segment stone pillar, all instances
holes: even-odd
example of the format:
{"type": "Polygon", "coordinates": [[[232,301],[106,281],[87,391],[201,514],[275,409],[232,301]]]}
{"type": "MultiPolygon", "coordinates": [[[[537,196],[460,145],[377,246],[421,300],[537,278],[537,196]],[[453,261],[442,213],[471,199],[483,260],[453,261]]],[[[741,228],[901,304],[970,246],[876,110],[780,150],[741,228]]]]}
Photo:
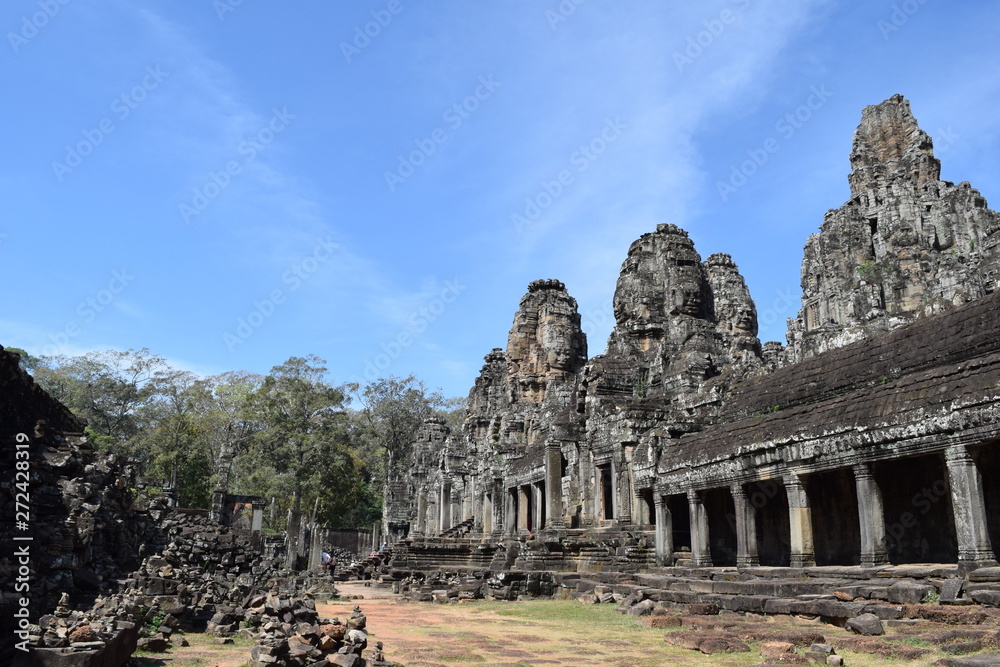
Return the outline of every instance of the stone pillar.
{"type": "Polygon", "coordinates": [[[688,493],[692,549],[692,567],[712,567],[712,562],[709,541],[708,517],[700,493],[692,489],[688,493]]]}
{"type": "Polygon", "coordinates": [[[262,529],[264,505],[262,500],[252,502],[251,538],[250,542],[252,551],[256,553],[261,553],[263,545],[262,529]]]}
{"type": "Polygon", "coordinates": [[[225,497],[226,493],[224,489],[217,488],[213,493],[211,500],[211,507],[209,517],[212,521],[221,524],[228,523],[224,515],[225,497]]]}
{"type": "Polygon", "coordinates": [[[452,504],[451,493],[451,485],[450,480],[444,479],[441,484],[439,507],[439,521],[438,532],[442,533],[451,527],[452,504]]]}
{"type": "Polygon", "coordinates": [[[562,456],[560,443],[546,443],[545,480],[546,502],[546,512],[545,523],[547,528],[552,529],[563,527],[564,523],[562,492],[562,456]]]}
{"type": "Polygon", "coordinates": [[[532,495],[532,523],[534,531],[539,531],[544,527],[543,506],[543,497],[545,492],[544,485],[544,481],[531,484],[530,490],[532,495]]]}
{"type": "Polygon", "coordinates": [[[811,509],[806,491],[799,475],[795,473],[789,473],[784,476],[784,483],[788,500],[789,508],[790,540],[790,567],[815,567],[815,556],[811,515],[811,509]]]}
{"type": "Polygon", "coordinates": [[[605,473],[601,465],[592,465],[593,473],[593,490],[594,526],[603,518],[604,495],[603,492],[603,477],[605,473]]]}
{"type": "Polygon", "coordinates": [[[992,547],[988,528],[982,478],[981,474],[965,446],[950,446],[944,451],[951,491],[952,506],[958,542],[958,555],[960,571],[968,571],[981,567],[997,566],[997,562],[992,547]]]}
{"type": "Polygon", "coordinates": [[[737,568],[755,567],[759,565],[756,528],[756,519],[753,505],[749,501],[745,490],[742,484],[733,484],[730,489],[733,496],[736,516],[737,550],[737,568]]]}
{"type": "Polygon", "coordinates": [[[457,525],[462,519],[462,493],[452,485],[448,492],[449,506],[449,528],[457,525]]]}
{"type": "Polygon", "coordinates": [[[481,506],[480,508],[481,495],[479,492],[476,475],[471,475],[467,484],[467,510],[461,519],[466,520],[470,518],[473,519],[472,531],[476,532],[481,532],[481,506]]]}
{"type": "Polygon", "coordinates": [[[591,526],[595,525],[598,517],[597,511],[596,488],[595,482],[598,476],[591,451],[578,456],[578,469],[580,494],[582,504],[580,520],[580,527],[591,526]]]}
{"type": "Polygon", "coordinates": [[[886,536],[883,504],[881,491],[867,463],[860,463],[853,466],[857,492],[861,538],[861,548],[860,561],[862,566],[874,566],[888,563],[886,536]]]}
{"type": "Polygon", "coordinates": [[[492,496],[487,492],[482,493],[482,499],[480,507],[481,515],[477,526],[478,532],[485,534],[491,533],[494,527],[493,522],[493,515],[492,496]]]}
{"type": "Polygon", "coordinates": [[[427,527],[427,492],[426,487],[421,486],[418,491],[417,496],[417,512],[415,534],[421,536],[425,535],[427,527]]]}
{"type": "Polygon", "coordinates": [[[615,501],[614,514],[619,525],[632,525],[632,502],[634,493],[632,486],[631,453],[627,452],[623,458],[621,464],[613,463],[613,471],[612,475],[615,501]]]}
{"type": "Polygon", "coordinates": [[[673,535],[672,516],[662,495],[657,492],[654,497],[655,517],[655,539],[657,564],[668,567],[673,565],[673,535]]]}
{"type": "Polygon", "coordinates": [[[509,535],[514,535],[517,531],[517,505],[516,501],[517,497],[517,487],[506,490],[506,509],[504,527],[504,532],[509,535]]]}
{"type": "Polygon", "coordinates": [[[492,501],[491,505],[493,513],[492,533],[498,536],[503,534],[509,524],[506,523],[505,512],[505,498],[506,492],[503,486],[503,482],[501,478],[494,479],[492,501]]]}

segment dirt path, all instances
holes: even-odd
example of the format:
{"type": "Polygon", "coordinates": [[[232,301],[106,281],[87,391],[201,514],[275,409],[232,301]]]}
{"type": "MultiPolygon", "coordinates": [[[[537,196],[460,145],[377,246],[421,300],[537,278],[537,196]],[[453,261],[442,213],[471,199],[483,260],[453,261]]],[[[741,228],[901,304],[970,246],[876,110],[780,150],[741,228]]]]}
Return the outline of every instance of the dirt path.
{"type": "Polygon", "coordinates": [[[751,665],[759,662],[759,655],[715,657],[710,664],[701,654],[669,646],[663,640],[663,631],[642,626],[633,618],[614,613],[610,606],[599,607],[570,602],[491,602],[479,601],[448,605],[400,601],[384,590],[348,584],[338,586],[343,596],[362,595],[366,599],[316,606],[322,616],[346,618],[356,603],[365,612],[371,632],[370,645],[377,641],[384,641],[387,658],[411,667],[444,667],[464,663],[503,667],[565,666],[577,667],[588,663],[620,667],[649,667],[663,665],[751,665]]]}
{"type": "MultiPolygon", "coordinates": [[[[364,587],[359,583],[339,583],[342,597],[360,596],[364,599],[329,601],[317,599],[317,610],[322,617],[346,619],[357,604],[368,617],[369,644],[372,649],[376,641],[384,641],[387,658],[409,667],[447,667],[457,664],[475,664],[490,667],[513,667],[602,665],[609,667],[703,666],[730,667],[756,665],[763,661],[756,643],[749,653],[706,655],[666,643],[663,636],[671,630],[653,629],[631,617],[615,613],[610,605],[587,605],[569,601],[488,602],[474,601],[452,604],[417,603],[400,600],[386,589],[364,587]]],[[[206,635],[187,635],[193,646],[186,648],[173,648],[167,654],[136,656],[141,667],[239,667],[247,662],[252,641],[238,638],[235,645],[220,645],[206,635]]],[[[851,635],[845,630],[813,621],[784,617],[774,617],[759,621],[774,630],[810,629],[821,633],[836,646],[844,646],[851,635]]],[[[928,655],[916,660],[888,659],[842,650],[850,667],[877,665],[915,667],[929,664],[942,654],[928,655]]]]}

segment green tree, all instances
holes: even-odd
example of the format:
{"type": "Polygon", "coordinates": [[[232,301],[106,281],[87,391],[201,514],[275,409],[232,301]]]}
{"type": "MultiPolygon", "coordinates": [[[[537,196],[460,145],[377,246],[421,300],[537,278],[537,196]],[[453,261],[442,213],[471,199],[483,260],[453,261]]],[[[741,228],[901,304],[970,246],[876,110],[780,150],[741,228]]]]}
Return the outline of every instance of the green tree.
{"type": "Polygon", "coordinates": [[[77,357],[43,357],[35,370],[35,380],[54,397],[62,402],[76,414],[88,420],[88,431],[96,445],[127,454],[136,454],[129,447],[129,442],[138,432],[140,410],[150,402],[158,391],[160,384],[171,371],[163,358],[144,348],[139,350],[91,352],[77,357]]]}
{"type": "Polygon", "coordinates": [[[433,414],[436,407],[442,405],[444,400],[439,392],[429,392],[423,382],[410,375],[405,378],[392,376],[369,383],[363,387],[352,386],[362,407],[359,417],[360,437],[373,468],[377,469],[383,482],[396,480],[405,468],[416,432],[424,420],[433,414]]]}
{"type": "Polygon", "coordinates": [[[157,392],[137,412],[138,430],[128,443],[128,447],[136,458],[144,462],[144,474],[169,480],[171,486],[179,492],[179,501],[182,506],[208,508],[213,459],[204,434],[204,421],[210,413],[211,392],[207,382],[186,371],[171,370],[158,379],[157,392]]]}
{"type": "Polygon", "coordinates": [[[201,431],[209,457],[215,467],[214,486],[225,488],[252,495],[258,495],[258,491],[252,488],[241,488],[242,481],[239,475],[231,475],[233,464],[250,449],[255,437],[263,430],[265,425],[258,406],[259,393],[264,381],[264,376],[243,371],[233,371],[210,377],[206,382],[209,393],[208,404],[200,420],[201,431]]]}
{"type": "Polygon", "coordinates": [[[318,499],[323,483],[344,483],[343,479],[323,479],[322,471],[346,444],[345,392],[325,381],[325,361],[310,354],[306,357],[292,357],[280,366],[275,366],[264,380],[259,392],[258,408],[265,427],[256,437],[252,458],[278,476],[272,490],[290,493],[290,509],[301,512],[304,498],[307,502],[318,499]]]}

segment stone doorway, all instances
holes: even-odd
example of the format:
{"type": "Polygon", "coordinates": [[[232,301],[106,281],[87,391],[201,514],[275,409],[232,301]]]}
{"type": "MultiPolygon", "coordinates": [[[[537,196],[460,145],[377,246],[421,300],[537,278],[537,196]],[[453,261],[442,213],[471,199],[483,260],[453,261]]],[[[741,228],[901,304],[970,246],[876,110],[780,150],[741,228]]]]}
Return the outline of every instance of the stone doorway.
{"type": "Polygon", "coordinates": [[[611,464],[607,463],[597,466],[598,484],[598,502],[599,520],[610,520],[615,518],[614,507],[614,483],[611,464]]]}
{"type": "Polygon", "coordinates": [[[857,494],[852,469],[845,468],[826,472],[816,473],[804,477],[804,484],[811,509],[816,564],[820,566],[860,564],[861,537],[857,494]]]}
{"type": "Polygon", "coordinates": [[[737,562],[737,537],[735,504],[729,488],[719,488],[703,492],[703,501],[708,520],[709,546],[712,562],[716,566],[735,566],[737,562]]]}
{"type": "Polygon", "coordinates": [[[774,479],[746,485],[747,498],[754,512],[756,527],[757,549],[760,565],[786,567],[790,565],[791,557],[791,545],[788,498],[783,483],[774,479]]]}
{"type": "Polygon", "coordinates": [[[994,554],[1000,554],[1000,438],[986,443],[973,452],[977,467],[982,478],[988,530],[994,554]]]}
{"type": "Polygon", "coordinates": [[[666,505],[671,518],[673,550],[677,552],[684,550],[690,553],[692,545],[691,540],[691,534],[690,513],[688,499],[686,494],[667,496],[666,505]]]}
{"type": "Polygon", "coordinates": [[[958,559],[958,546],[951,501],[951,490],[943,456],[936,454],[879,462],[871,468],[882,493],[888,557],[891,564],[926,563],[956,563],[958,559]]]}

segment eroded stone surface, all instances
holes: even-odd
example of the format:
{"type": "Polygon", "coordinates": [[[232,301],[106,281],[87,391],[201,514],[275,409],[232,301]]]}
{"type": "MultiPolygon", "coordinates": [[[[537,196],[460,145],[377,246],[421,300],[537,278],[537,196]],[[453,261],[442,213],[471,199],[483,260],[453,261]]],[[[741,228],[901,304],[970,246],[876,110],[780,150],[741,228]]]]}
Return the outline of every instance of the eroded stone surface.
{"type": "Polygon", "coordinates": [[[897,95],[879,104],[865,108],[854,139],[850,180],[852,199],[840,208],[827,213],[819,234],[812,235],[807,242],[802,267],[803,304],[796,320],[790,320],[788,360],[795,361],[901,326],[923,315],[937,313],[993,292],[997,286],[1000,257],[1000,217],[968,182],[956,184],[940,180],[940,162],[933,154],[932,140],[916,123],[907,100],[897,95]]]}

